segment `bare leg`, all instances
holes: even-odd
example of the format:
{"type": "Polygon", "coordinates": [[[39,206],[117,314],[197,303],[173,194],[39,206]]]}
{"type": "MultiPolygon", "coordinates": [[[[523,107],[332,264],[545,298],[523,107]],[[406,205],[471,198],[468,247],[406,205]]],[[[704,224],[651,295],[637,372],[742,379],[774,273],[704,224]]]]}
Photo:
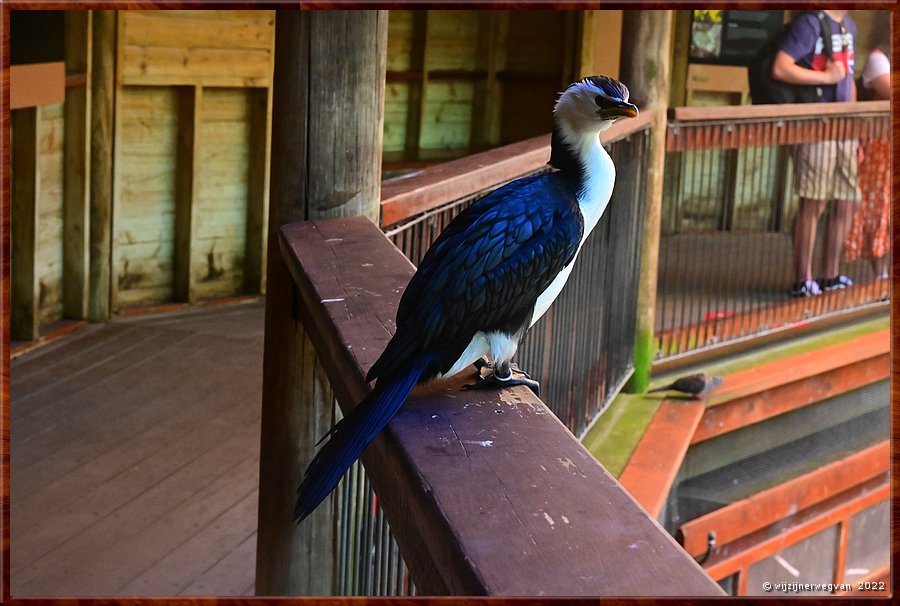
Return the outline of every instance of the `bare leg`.
{"type": "Polygon", "coordinates": [[[835,200],[834,206],[826,224],[824,278],[836,278],[840,273],[840,263],[845,240],[853,218],[856,202],[845,200],[835,200]]]}
{"type": "Polygon", "coordinates": [[[793,245],[795,274],[797,282],[804,282],[812,279],[812,261],[815,245],[816,227],[818,219],[824,210],[826,201],[800,198],[798,210],[793,223],[793,245]]]}

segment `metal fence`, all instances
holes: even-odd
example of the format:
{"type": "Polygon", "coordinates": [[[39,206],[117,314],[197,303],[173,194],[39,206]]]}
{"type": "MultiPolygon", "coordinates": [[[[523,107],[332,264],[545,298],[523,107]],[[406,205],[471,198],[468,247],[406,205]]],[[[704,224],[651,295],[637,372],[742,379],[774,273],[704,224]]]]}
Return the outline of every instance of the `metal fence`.
{"type": "MultiPolygon", "coordinates": [[[[793,220],[799,206],[794,174],[795,155],[801,150],[813,151],[812,162],[828,164],[825,154],[840,146],[853,156],[860,152],[859,179],[863,199],[852,221],[864,232],[881,229],[885,238],[890,180],[890,119],[887,104],[865,103],[831,108],[790,106],[790,115],[762,115],[767,107],[703,108],[679,108],[668,129],[656,320],[659,358],[667,358],[755,335],[803,321],[880,304],[888,299],[888,280],[877,273],[865,253],[842,263],[841,272],[853,280],[854,286],[806,298],[791,298],[790,293],[795,280],[792,237],[793,220]]],[[[829,217],[830,207],[818,222],[813,277],[824,277],[821,262],[829,217]]],[[[778,105],[769,111],[786,111],[778,105]]]]}
{"type": "Polygon", "coordinates": [[[415,587],[389,526],[361,463],[357,461],[345,475],[338,487],[333,501],[337,510],[337,572],[336,579],[338,596],[415,596],[415,587]]]}

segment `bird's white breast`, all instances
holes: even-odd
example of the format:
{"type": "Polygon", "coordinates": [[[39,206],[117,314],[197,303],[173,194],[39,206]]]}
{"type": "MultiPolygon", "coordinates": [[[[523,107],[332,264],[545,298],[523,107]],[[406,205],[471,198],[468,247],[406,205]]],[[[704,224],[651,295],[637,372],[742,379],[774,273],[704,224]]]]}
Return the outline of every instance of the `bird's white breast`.
{"type": "MultiPolygon", "coordinates": [[[[615,180],[615,166],[596,135],[582,142],[581,156],[586,167],[587,180],[578,196],[579,207],[584,220],[584,232],[576,256],[607,207],[612,193],[615,180]]],[[[532,318],[531,325],[537,322],[546,312],[561,292],[572,271],[575,261],[575,258],[564,268],[538,298],[532,318]]]]}

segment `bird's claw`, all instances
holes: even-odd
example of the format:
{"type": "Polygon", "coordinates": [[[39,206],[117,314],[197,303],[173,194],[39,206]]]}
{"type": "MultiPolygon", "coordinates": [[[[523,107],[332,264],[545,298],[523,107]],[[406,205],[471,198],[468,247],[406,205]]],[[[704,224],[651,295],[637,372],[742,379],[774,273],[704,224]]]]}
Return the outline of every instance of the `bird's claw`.
{"type": "MultiPolygon", "coordinates": [[[[540,397],[540,383],[532,379],[526,372],[522,371],[515,365],[510,364],[510,373],[507,378],[503,379],[497,377],[496,373],[491,369],[486,376],[480,372],[476,379],[476,383],[463,385],[462,390],[476,390],[499,387],[509,387],[523,385],[528,387],[538,397],[540,397]]],[[[479,371],[487,366],[483,365],[479,371]]]]}

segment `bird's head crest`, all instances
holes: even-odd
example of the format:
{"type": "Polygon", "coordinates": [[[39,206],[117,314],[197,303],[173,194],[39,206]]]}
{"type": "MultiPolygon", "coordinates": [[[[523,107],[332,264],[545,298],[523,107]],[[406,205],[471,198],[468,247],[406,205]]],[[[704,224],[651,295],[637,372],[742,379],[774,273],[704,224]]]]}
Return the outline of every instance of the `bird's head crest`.
{"type": "Polygon", "coordinates": [[[629,102],[629,90],[624,84],[613,78],[605,76],[590,76],[572,84],[561,94],[554,111],[555,116],[572,135],[591,134],[607,129],[617,118],[638,116],[638,108],[629,102]]]}

